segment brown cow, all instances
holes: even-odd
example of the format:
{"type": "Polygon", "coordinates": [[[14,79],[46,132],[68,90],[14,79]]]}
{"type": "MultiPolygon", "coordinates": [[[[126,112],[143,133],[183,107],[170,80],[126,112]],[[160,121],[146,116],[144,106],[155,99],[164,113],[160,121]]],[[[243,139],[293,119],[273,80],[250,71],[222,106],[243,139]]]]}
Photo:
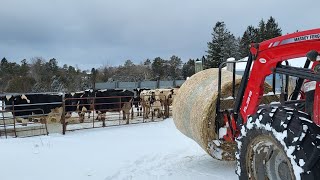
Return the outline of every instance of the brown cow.
{"type": "Polygon", "coordinates": [[[165,117],[169,117],[169,106],[171,106],[174,98],[176,95],[178,91],[178,88],[173,88],[169,89],[156,89],[155,92],[155,97],[158,97],[160,100],[162,107],[162,108],[164,111],[164,115],[165,117]]]}
{"type": "Polygon", "coordinates": [[[143,117],[144,119],[148,119],[149,118],[148,116],[150,112],[151,105],[155,100],[155,91],[153,90],[143,90],[140,94],[141,103],[143,110],[143,117]]]}

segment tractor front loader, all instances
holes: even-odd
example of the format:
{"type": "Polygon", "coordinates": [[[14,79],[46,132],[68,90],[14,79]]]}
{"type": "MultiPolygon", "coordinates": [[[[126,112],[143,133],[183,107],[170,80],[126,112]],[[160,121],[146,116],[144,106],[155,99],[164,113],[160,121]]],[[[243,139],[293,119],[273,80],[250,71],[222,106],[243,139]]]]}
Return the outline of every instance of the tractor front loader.
{"type": "Polygon", "coordinates": [[[235,74],[237,61],[225,62],[231,64],[233,71],[227,75],[223,68],[226,64],[221,64],[217,74],[213,79],[209,80],[196,74],[194,78],[199,84],[188,83],[192,77],[181,87],[180,92],[184,98],[177,96],[174,103],[173,118],[178,129],[183,133],[197,142],[214,158],[222,160],[237,160],[237,173],[240,179],[246,180],[250,179],[257,180],[277,180],[320,179],[320,55],[320,28],[281,36],[259,43],[252,44],[245,69],[241,78],[235,74]],[[201,112],[209,115],[193,116],[193,109],[201,108],[188,105],[193,101],[185,100],[188,96],[197,102],[203,101],[209,108],[201,112]],[[304,57],[304,67],[298,67],[290,66],[291,59],[304,57]],[[210,98],[200,99],[196,98],[203,90],[210,98]],[[272,83],[266,86],[265,79],[272,76],[272,83]],[[263,101],[269,95],[276,96],[272,101],[263,101]],[[289,92],[291,80],[295,81],[293,91],[289,92]],[[231,106],[225,106],[225,100],[232,101],[231,106]],[[276,90],[276,83],[279,76],[281,84],[277,84],[280,88],[276,90]],[[208,89],[210,81],[216,85],[208,89]],[[226,87],[225,76],[229,82],[228,89],[226,87]],[[196,133],[206,134],[204,138],[196,133]],[[191,113],[185,114],[185,109],[191,113]],[[196,127],[201,130],[195,132],[196,127]],[[192,123],[198,124],[195,128],[192,123]],[[269,88],[268,93],[265,88],[269,88]],[[183,117],[179,113],[184,113],[183,117]]]}

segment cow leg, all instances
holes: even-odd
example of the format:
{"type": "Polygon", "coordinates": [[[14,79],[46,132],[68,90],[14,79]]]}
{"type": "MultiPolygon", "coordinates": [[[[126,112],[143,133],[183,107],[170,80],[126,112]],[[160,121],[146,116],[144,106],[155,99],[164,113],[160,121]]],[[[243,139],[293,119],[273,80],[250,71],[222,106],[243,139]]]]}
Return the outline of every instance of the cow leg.
{"type": "Polygon", "coordinates": [[[159,114],[159,109],[156,109],[157,114],[157,118],[159,118],[160,112],[159,114]]]}
{"type": "Polygon", "coordinates": [[[101,115],[101,119],[103,123],[102,126],[105,127],[106,125],[105,121],[106,119],[106,114],[102,112],[101,115]]]}
{"type": "Polygon", "coordinates": [[[147,108],[148,110],[147,106],[144,111],[144,118],[147,119],[148,119],[148,115],[147,108]]]}
{"type": "Polygon", "coordinates": [[[150,112],[150,107],[146,107],[146,112],[145,110],[146,116],[145,118],[148,119],[150,117],[148,116],[150,112]]]}
{"type": "Polygon", "coordinates": [[[123,118],[123,120],[126,120],[126,114],[125,110],[122,110],[123,118]]]}
{"type": "Polygon", "coordinates": [[[152,110],[151,111],[151,117],[152,115],[151,119],[152,123],[154,121],[155,111],[155,109],[154,109],[152,110]]]}
{"type": "Polygon", "coordinates": [[[147,107],[143,106],[143,122],[147,121],[146,120],[146,108],[147,107]]]}
{"type": "Polygon", "coordinates": [[[157,117],[160,118],[162,113],[161,110],[162,109],[157,109],[157,117]]]}
{"type": "Polygon", "coordinates": [[[101,119],[101,112],[100,111],[96,111],[97,117],[96,115],[96,120],[100,121],[101,119]]]}
{"type": "Polygon", "coordinates": [[[143,117],[142,115],[143,119],[143,123],[145,119],[145,107],[143,105],[143,109],[142,113],[143,111],[143,117]]]}
{"type": "Polygon", "coordinates": [[[126,124],[129,124],[129,122],[130,110],[126,112],[124,110],[123,112],[127,121],[126,120],[126,124]]]}
{"type": "Polygon", "coordinates": [[[149,121],[148,120],[146,108],[145,109],[143,113],[144,121],[145,122],[149,121]]]}
{"type": "Polygon", "coordinates": [[[83,123],[84,121],[84,116],[83,112],[79,112],[78,115],[79,115],[79,119],[80,123],[83,123]]]}
{"type": "Polygon", "coordinates": [[[85,115],[81,114],[80,121],[80,123],[84,123],[84,116],[85,115]]]}
{"type": "Polygon", "coordinates": [[[133,121],[134,113],[134,108],[132,108],[131,111],[131,118],[133,121]]]}
{"type": "Polygon", "coordinates": [[[141,117],[143,114],[143,106],[140,104],[138,108],[139,108],[138,111],[141,117]]]}
{"type": "Polygon", "coordinates": [[[127,114],[127,124],[129,124],[129,122],[130,118],[129,120],[130,114],[130,110],[127,114]]]}

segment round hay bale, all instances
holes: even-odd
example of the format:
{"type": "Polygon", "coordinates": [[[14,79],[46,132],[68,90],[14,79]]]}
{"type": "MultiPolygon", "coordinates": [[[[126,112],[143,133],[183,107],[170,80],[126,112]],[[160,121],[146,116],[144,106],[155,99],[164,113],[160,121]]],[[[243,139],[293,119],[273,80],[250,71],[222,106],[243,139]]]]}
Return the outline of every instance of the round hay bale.
{"type": "MultiPolygon", "coordinates": [[[[219,139],[218,136],[215,132],[216,105],[218,92],[218,75],[219,69],[214,68],[201,71],[191,77],[180,87],[179,92],[176,96],[173,103],[173,119],[176,126],[183,134],[197,142],[208,154],[217,159],[224,160],[234,160],[235,143],[221,144],[224,142],[219,142],[219,147],[225,147],[230,153],[228,158],[219,157],[213,152],[211,142],[219,139]]],[[[222,75],[222,81],[221,85],[222,89],[222,97],[229,97],[232,93],[232,72],[223,70],[222,75]]],[[[221,108],[232,108],[235,100],[227,100],[222,102],[221,103],[221,108]]],[[[262,102],[266,104],[277,100],[277,97],[263,97],[262,102]]],[[[241,76],[236,76],[236,90],[240,87],[241,76]]],[[[265,83],[265,92],[268,93],[272,89],[269,85],[265,83]]]]}

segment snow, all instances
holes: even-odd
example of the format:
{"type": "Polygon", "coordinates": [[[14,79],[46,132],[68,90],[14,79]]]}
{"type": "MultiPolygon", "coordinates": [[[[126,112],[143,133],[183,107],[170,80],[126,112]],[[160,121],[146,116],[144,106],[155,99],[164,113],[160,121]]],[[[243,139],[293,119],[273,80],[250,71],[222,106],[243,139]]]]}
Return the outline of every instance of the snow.
{"type": "Polygon", "coordinates": [[[0,99],[0,110],[4,110],[5,109],[4,105],[5,105],[0,99]]]}
{"type": "Polygon", "coordinates": [[[223,152],[225,152],[220,148],[219,147],[221,144],[219,140],[214,140],[208,143],[208,145],[210,154],[217,159],[222,160],[223,156],[223,152]]]}
{"type": "MultiPolygon", "coordinates": [[[[299,67],[303,68],[307,58],[305,57],[299,57],[301,58],[297,58],[289,59],[288,62],[290,66],[299,67]]],[[[283,64],[285,64],[284,62],[283,64]]]]}
{"type": "Polygon", "coordinates": [[[227,136],[227,127],[221,127],[219,130],[219,139],[222,139],[226,134],[227,136]]]}
{"type": "MultiPolygon", "coordinates": [[[[305,57],[302,57],[298,58],[288,59],[288,62],[290,66],[299,67],[304,67],[304,65],[306,61],[307,58],[305,57]]],[[[243,61],[247,61],[248,59],[248,57],[246,57],[237,61],[241,61],[237,63],[236,64],[236,69],[237,71],[241,71],[245,70],[246,64],[246,62],[240,62],[243,61]]],[[[233,61],[236,59],[234,58],[228,58],[227,61],[233,61]]],[[[227,69],[225,66],[223,69],[227,69]]],[[[285,65],[285,63],[282,64],[285,65]]]]}
{"type": "MultiPolygon", "coordinates": [[[[238,60],[238,62],[236,64],[236,71],[241,71],[245,70],[246,65],[247,63],[246,61],[248,60],[248,57],[238,60]],[[241,62],[241,61],[245,61],[245,62],[241,62]]],[[[235,61],[235,58],[231,58],[233,57],[229,58],[228,57],[227,61],[235,61]]],[[[227,67],[227,66],[221,69],[225,69],[226,71],[227,67]]]]}
{"type": "Polygon", "coordinates": [[[314,122],[309,119],[303,117],[299,117],[300,120],[305,121],[311,123],[312,123],[314,122]]]}
{"type": "Polygon", "coordinates": [[[44,179],[48,180],[67,179],[87,180],[140,179],[145,180],[154,179],[205,179],[219,179],[230,180],[237,179],[235,172],[235,162],[224,162],[215,160],[204,152],[199,145],[179,132],[175,127],[172,119],[167,119],[163,121],[123,126],[118,126],[69,132],[65,135],[57,134],[49,134],[49,136],[41,136],[26,138],[22,138],[0,139],[1,168],[1,179],[20,180],[40,180],[44,179]]]}
{"type": "Polygon", "coordinates": [[[238,60],[240,61],[244,61],[246,62],[238,62],[236,65],[236,69],[239,70],[245,70],[247,64],[246,60],[247,62],[248,58],[249,57],[245,57],[245,58],[238,60]]]}

